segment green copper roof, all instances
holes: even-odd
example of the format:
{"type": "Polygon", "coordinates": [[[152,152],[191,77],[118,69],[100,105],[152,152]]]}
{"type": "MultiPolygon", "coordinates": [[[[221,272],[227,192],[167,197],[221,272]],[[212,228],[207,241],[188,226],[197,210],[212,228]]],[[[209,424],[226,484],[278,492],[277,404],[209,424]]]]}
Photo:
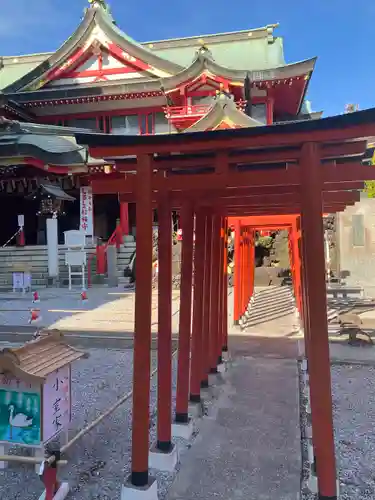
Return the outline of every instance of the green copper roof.
{"type": "MultiPolygon", "coordinates": [[[[20,78],[36,67],[39,63],[32,60],[27,60],[22,56],[19,58],[15,57],[9,58],[4,58],[4,67],[0,71],[0,91],[6,87],[20,78]],[[17,61],[19,62],[12,62],[17,61]]],[[[48,57],[46,53],[45,58],[48,57]]],[[[1,69],[1,63],[0,66],[1,69]]]]}
{"type": "MultiPolygon", "coordinates": [[[[275,38],[273,43],[269,44],[267,39],[261,38],[253,40],[249,38],[248,39],[224,42],[214,43],[210,44],[208,39],[206,45],[211,52],[216,63],[222,66],[232,69],[239,69],[260,70],[274,68],[285,64],[283,53],[283,46],[281,38],[275,38]]],[[[190,65],[195,56],[196,51],[200,46],[199,42],[195,46],[177,47],[158,49],[154,51],[159,55],[178,64],[185,67],[190,65]]]]}
{"type": "MultiPolygon", "coordinates": [[[[272,44],[269,44],[266,39],[240,40],[207,44],[212,54],[214,59],[219,65],[232,69],[265,70],[285,65],[283,54],[283,46],[281,38],[276,38],[272,44]]],[[[4,68],[0,70],[0,90],[6,87],[28,73],[50,55],[48,54],[42,54],[35,63],[35,58],[28,57],[10,58],[4,58],[4,68]]],[[[198,42],[193,45],[182,47],[159,48],[151,49],[155,54],[182,66],[186,67],[190,65],[195,57],[200,44],[198,42]]],[[[149,47],[148,43],[143,45],[149,47]]]]}
{"type": "Polygon", "coordinates": [[[91,6],[86,10],[85,17],[76,31],[55,53],[38,54],[25,56],[0,58],[0,90],[4,89],[17,82],[13,91],[18,91],[35,79],[45,71],[64,58],[64,51],[83,37],[95,18],[102,28],[106,30],[116,43],[130,44],[140,56],[148,58],[154,66],[174,74],[191,65],[196,56],[198,49],[204,44],[210,51],[216,64],[230,69],[257,70],[265,70],[285,65],[282,38],[273,36],[273,31],[276,25],[271,25],[258,29],[177,39],[140,43],[134,40],[115,25],[111,14],[104,0],[91,0],[91,6]],[[38,67],[44,61],[46,66],[37,69],[35,74],[26,77],[28,73],[38,67]]]}

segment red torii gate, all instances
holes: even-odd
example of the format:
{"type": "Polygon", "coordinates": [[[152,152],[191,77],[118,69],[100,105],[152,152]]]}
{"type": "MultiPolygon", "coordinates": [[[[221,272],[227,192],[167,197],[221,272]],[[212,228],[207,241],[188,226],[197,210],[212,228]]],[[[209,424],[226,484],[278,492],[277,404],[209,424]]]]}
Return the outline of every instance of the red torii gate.
{"type": "Polygon", "coordinates": [[[357,199],[357,190],[363,188],[363,180],[375,179],[375,170],[360,163],[368,140],[375,135],[375,109],[331,118],[255,128],[154,136],[133,137],[101,134],[77,134],[77,141],[88,146],[92,157],[116,160],[115,173],[92,180],[93,193],[119,193],[123,201],[135,201],[137,205],[136,223],[137,241],[133,399],[132,472],[127,485],[146,488],[150,483],[148,468],[152,276],[151,271],[152,249],[152,210],[154,203],[159,209],[159,261],[158,432],[156,447],[161,452],[168,453],[172,448],[171,427],[171,230],[170,215],[173,208],[181,209],[181,223],[183,232],[177,396],[176,405],[176,424],[188,426],[188,400],[199,401],[201,387],[208,386],[208,373],[215,373],[223,350],[227,349],[227,335],[226,230],[229,216],[238,217],[272,215],[277,226],[281,215],[300,215],[301,233],[299,254],[294,242],[293,255],[300,255],[302,300],[297,301],[303,313],[310,376],[313,441],[320,499],[337,499],[325,285],[325,270],[322,213],[341,211],[357,199]],[[192,307],[192,282],[193,264],[195,265],[194,302],[192,307]],[[194,217],[196,237],[193,263],[193,241],[194,217]]]}
{"type": "MultiPolygon", "coordinates": [[[[234,279],[234,303],[233,318],[235,324],[239,324],[241,318],[247,310],[254,291],[255,243],[254,239],[255,231],[263,230],[274,231],[282,229],[288,230],[288,237],[289,257],[291,269],[293,289],[299,314],[302,315],[301,276],[300,240],[301,240],[300,218],[299,214],[290,215],[279,215],[236,217],[229,217],[228,222],[229,226],[234,228],[235,232],[238,236],[235,240],[234,249],[234,259],[236,266],[237,272],[234,279]]],[[[359,192],[350,195],[347,199],[349,206],[359,200],[359,192]]],[[[340,211],[338,206],[331,206],[330,210],[336,212],[340,211]]],[[[341,210],[346,209],[343,206],[341,210]]]]}

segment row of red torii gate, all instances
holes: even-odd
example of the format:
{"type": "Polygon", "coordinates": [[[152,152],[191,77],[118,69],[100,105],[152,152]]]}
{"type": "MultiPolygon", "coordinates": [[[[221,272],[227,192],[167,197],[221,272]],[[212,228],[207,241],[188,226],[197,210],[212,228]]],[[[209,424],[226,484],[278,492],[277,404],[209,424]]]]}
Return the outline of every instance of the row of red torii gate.
{"type": "Polygon", "coordinates": [[[375,170],[361,163],[368,142],[375,134],[375,109],[365,111],[319,120],[244,129],[219,130],[201,133],[132,137],[98,134],[77,134],[78,143],[88,145],[91,157],[115,160],[120,177],[92,180],[94,193],[119,193],[123,202],[136,202],[136,227],[137,241],[133,399],[132,450],[132,471],[125,488],[148,488],[152,482],[149,473],[149,421],[152,280],[152,209],[157,207],[159,223],[158,338],[158,414],[156,451],[168,454],[172,447],[172,425],[189,426],[188,401],[200,402],[202,388],[209,384],[209,373],[215,373],[228,346],[227,258],[226,239],[228,223],[235,226],[234,321],[238,321],[246,310],[254,290],[254,230],[288,228],[289,246],[294,294],[304,333],[310,380],[313,444],[320,499],[337,499],[327,316],[324,243],[322,214],[341,211],[357,201],[365,180],[375,179],[375,170]],[[176,408],[172,408],[172,333],[171,210],[180,210],[183,237],[182,248],[176,408]]]}

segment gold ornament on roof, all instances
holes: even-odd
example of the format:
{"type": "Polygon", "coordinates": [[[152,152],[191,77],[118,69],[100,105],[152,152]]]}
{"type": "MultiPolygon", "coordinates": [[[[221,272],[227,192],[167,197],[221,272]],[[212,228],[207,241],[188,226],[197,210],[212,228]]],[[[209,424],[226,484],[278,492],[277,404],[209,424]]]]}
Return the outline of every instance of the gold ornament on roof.
{"type": "Polygon", "coordinates": [[[88,1],[92,8],[93,7],[100,7],[104,10],[108,12],[109,12],[109,7],[106,1],[104,0],[88,0],[88,1]]]}

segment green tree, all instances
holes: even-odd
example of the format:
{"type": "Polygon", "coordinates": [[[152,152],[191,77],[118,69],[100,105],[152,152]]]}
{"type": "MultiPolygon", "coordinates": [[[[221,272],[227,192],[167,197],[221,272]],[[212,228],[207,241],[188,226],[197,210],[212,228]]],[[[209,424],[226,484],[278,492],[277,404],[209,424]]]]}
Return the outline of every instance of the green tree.
{"type": "Polygon", "coordinates": [[[364,190],[369,198],[375,198],[375,181],[366,181],[365,184],[365,188],[364,190]]]}

